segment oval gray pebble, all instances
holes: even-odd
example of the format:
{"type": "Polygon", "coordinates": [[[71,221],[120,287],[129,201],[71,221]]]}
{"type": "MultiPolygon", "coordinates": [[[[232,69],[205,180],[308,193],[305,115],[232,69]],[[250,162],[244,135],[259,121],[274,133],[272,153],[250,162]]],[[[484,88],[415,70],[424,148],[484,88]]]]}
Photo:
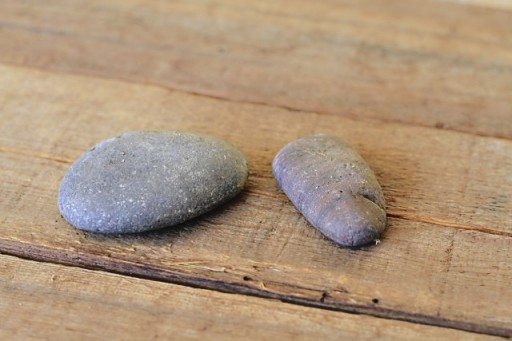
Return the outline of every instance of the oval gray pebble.
{"type": "Polygon", "coordinates": [[[80,157],[71,167],[61,182],[58,201],[60,212],[69,223],[80,229],[101,233],[130,233],[146,231],[174,225],[198,216],[216,207],[234,197],[242,190],[248,175],[248,169],[245,157],[238,149],[219,139],[205,135],[177,132],[131,132],[101,142],[80,157]]]}
{"type": "Polygon", "coordinates": [[[326,236],[340,245],[353,247],[363,245],[376,240],[386,227],[385,200],[380,186],[371,170],[357,152],[348,145],[336,138],[324,135],[318,135],[300,139],[288,144],[278,153],[273,162],[273,172],[279,186],[297,208],[311,224],[326,236]]]}

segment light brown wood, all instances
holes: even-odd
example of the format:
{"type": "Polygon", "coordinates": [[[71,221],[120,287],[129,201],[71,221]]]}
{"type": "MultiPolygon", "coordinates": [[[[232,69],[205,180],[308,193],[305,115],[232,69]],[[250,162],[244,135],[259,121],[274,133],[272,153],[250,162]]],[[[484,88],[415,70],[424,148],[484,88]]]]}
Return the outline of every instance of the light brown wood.
{"type": "Polygon", "coordinates": [[[292,111],[268,106],[228,102],[154,87],[78,76],[62,75],[0,65],[0,104],[3,119],[0,128],[0,178],[5,187],[0,202],[0,251],[37,259],[71,264],[227,291],[276,298],[290,302],[452,327],[505,336],[511,336],[512,269],[509,262],[512,251],[509,196],[512,191],[512,180],[508,177],[512,156],[512,142],[452,132],[393,124],[356,121],[337,116],[292,111]],[[72,228],[60,218],[56,204],[58,184],[72,161],[98,140],[132,129],[188,130],[216,134],[241,147],[248,157],[251,170],[249,184],[241,196],[226,206],[180,227],[142,235],[109,237],[86,234],[72,228]],[[353,250],[338,248],[309,226],[277,188],[271,174],[270,162],[281,146],[298,137],[319,132],[334,134],[353,144],[375,169],[388,201],[390,216],[388,230],[379,245],[353,250]]]}
{"type": "Polygon", "coordinates": [[[286,199],[277,189],[271,173],[271,162],[276,153],[287,143],[299,137],[317,133],[335,134],[353,144],[371,165],[380,180],[387,198],[389,213],[397,218],[484,232],[512,237],[512,208],[509,203],[512,187],[509,171],[512,167],[512,142],[503,140],[401,125],[357,121],[334,116],[292,111],[268,106],[232,103],[154,87],[114,81],[104,81],[86,77],[63,76],[5,65],[0,67],[0,87],[4,90],[0,95],[4,121],[0,127],[0,148],[11,153],[26,152],[32,156],[70,163],[88,148],[102,139],[130,130],[168,130],[177,129],[204,132],[220,136],[242,148],[249,158],[251,168],[250,191],[255,194],[263,194],[282,202],[286,199]]]}
{"type": "Polygon", "coordinates": [[[250,101],[349,117],[401,122],[445,128],[491,136],[512,137],[511,105],[512,101],[512,12],[429,0],[338,0],[334,1],[284,0],[249,1],[229,0],[216,1],[118,0],[113,1],[85,0],[71,2],[64,0],[33,1],[5,0],[0,3],[0,62],[66,72],[111,77],[149,83],[239,101],[250,101]]]}
{"type": "Polygon", "coordinates": [[[375,340],[437,340],[441,339],[462,340],[492,340],[497,338],[448,329],[298,306],[277,301],[191,288],[122,276],[101,272],[41,263],[0,255],[0,319],[0,337],[5,340],[52,339],[78,339],[99,340],[112,339],[135,340],[177,340],[190,339],[237,340],[244,338],[263,340],[335,340],[344,339],[375,340]]]}
{"type": "Polygon", "coordinates": [[[481,6],[482,7],[493,8],[503,10],[508,10],[512,9],[512,0],[440,0],[438,1],[443,1],[457,3],[467,5],[481,6]]]}

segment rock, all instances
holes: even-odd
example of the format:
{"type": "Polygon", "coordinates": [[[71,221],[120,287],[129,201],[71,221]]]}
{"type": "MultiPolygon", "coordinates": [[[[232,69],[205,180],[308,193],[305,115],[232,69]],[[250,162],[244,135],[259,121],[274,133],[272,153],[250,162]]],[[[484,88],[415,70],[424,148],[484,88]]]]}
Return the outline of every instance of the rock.
{"type": "Polygon", "coordinates": [[[338,139],[324,135],[318,135],[300,139],[288,144],[278,153],[273,162],[273,172],[279,186],[297,208],[313,226],[333,241],[343,246],[355,247],[375,241],[383,231],[386,225],[385,201],[381,188],[371,170],[362,158],[349,146],[338,139]]]}
{"type": "Polygon", "coordinates": [[[248,176],[248,169],[245,157],[238,149],[219,139],[204,135],[176,132],[130,132],[120,136],[102,141],[84,154],[73,164],[63,179],[60,186],[58,202],[61,213],[66,220],[77,228],[92,232],[105,233],[131,233],[152,230],[178,224],[207,212],[234,197],[241,191],[248,176]]]}

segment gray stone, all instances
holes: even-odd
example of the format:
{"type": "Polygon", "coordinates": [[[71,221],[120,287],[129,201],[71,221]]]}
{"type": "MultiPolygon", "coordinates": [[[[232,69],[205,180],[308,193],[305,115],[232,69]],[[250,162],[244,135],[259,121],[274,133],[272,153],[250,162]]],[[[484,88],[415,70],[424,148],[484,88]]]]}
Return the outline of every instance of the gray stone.
{"type": "Polygon", "coordinates": [[[178,224],[207,212],[234,197],[242,190],[248,175],[248,169],[245,157],[238,149],[219,139],[205,135],[177,132],[131,132],[103,141],[82,155],[71,167],[60,184],[58,203],[61,213],[68,222],[78,228],[88,231],[102,233],[131,233],[152,230],[178,224]]]}
{"type": "Polygon", "coordinates": [[[324,135],[318,135],[300,139],[288,144],[278,153],[273,162],[273,169],[274,175],[280,187],[296,207],[312,225],[329,238],[340,245],[353,247],[363,245],[376,240],[386,227],[385,200],[380,186],[371,170],[362,158],[349,146],[338,139],[324,135]]]}

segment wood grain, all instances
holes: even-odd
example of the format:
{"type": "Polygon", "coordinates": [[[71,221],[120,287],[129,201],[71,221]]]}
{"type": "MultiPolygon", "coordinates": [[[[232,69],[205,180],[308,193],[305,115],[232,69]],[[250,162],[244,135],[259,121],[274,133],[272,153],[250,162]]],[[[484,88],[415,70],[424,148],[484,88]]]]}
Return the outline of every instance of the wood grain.
{"type": "Polygon", "coordinates": [[[441,1],[451,2],[455,3],[467,5],[471,5],[489,8],[493,8],[503,10],[508,10],[512,9],[512,0],[438,0],[441,1]]]}
{"type": "Polygon", "coordinates": [[[217,135],[240,147],[249,158],[251,171],[250,190],[283,201],[284,196],[277,190],[271,171],[271,160],[285,144],[297,138],[318,133],[334,134],[354,145],[376,172],[386,194],[389,214],[396,218],[508,236],[512,236],[512,210],[511,204],[512,182],[508,170],[512,168],[512,142],[503,140],[408,126],[356,121],[335,116],[293,111],[260,105],[240,104],[201,97],[151,86],[143,86],[114,81],[103,81],[85,77],[61,76],[14,67],[0,66],[0,87],[5,90],[0,94],[3,121],[0,126],[0,147],[3,151],[70,163],[88,148],[103,139],[130,130],[189,130],[217,135]]]}
{"type": "Polygon", "coordinates": [[[2,321],[0,328],[0,338],[8,340],[49,339],[116,339],[131,340],[166,339],[181,340],[186,339],[237,340],[248,337],[260,340],[337,340],[341,338],[367,340],[435,340],[444,339],[485,340],[500,339],[470,333],[428,326],[297,306],[276,301],[191,288],[76,268],[34,262],[0,255],[0,317],[2,321]]]}
{"type": "Polygon", "coordinates": [[[439,127],[490,136],[512,138],[511,104],[512,100],[512,12],[436,1],[405,0],[267,1],[241,2],[237,0],[208,1],[124,0],[37,1],[3,0],[0,5],[0,62],[56,71],[101,76],[154,84],[237,101],[264,103],[291,108],[363,119],[373,119],[439,127]]]}
{"type": "Polygon", "coordinates": [[[444,326],[504,336],[511,336],[512,268],[509,263],[512,247],[509,200],[512,184],[506,172],[511,162],[512,142],[434,129],[356,121],[338,116],[292,111],[268,106],[228,102],[154,87],[78,76],[62,75],[0,65],[0,104],[2,119],[0,126],[0,178],[4,187],[0,205],[0,251],[25,257],[92,268],[225,291],[277,298],[288,302],[444,326]],[[180,129],[215,134],[241,147],[249,159],[251,174],[247,188],[241,196],[225,207],[177,228],[139,235],[110,237],[86,234],[72,228],[60,217],[56,204],[57,186],[72,160],[100,139],[131,129],[162,130],[180,129]],[[380,244],[356,250],[338,248],[309,226],[277,188],[271,173],[270,161],[281,146],[298,137],[319,132],[337,135],[356,146],[376,172],[388,201],[390,215],[388,230],[380,244]]]}

